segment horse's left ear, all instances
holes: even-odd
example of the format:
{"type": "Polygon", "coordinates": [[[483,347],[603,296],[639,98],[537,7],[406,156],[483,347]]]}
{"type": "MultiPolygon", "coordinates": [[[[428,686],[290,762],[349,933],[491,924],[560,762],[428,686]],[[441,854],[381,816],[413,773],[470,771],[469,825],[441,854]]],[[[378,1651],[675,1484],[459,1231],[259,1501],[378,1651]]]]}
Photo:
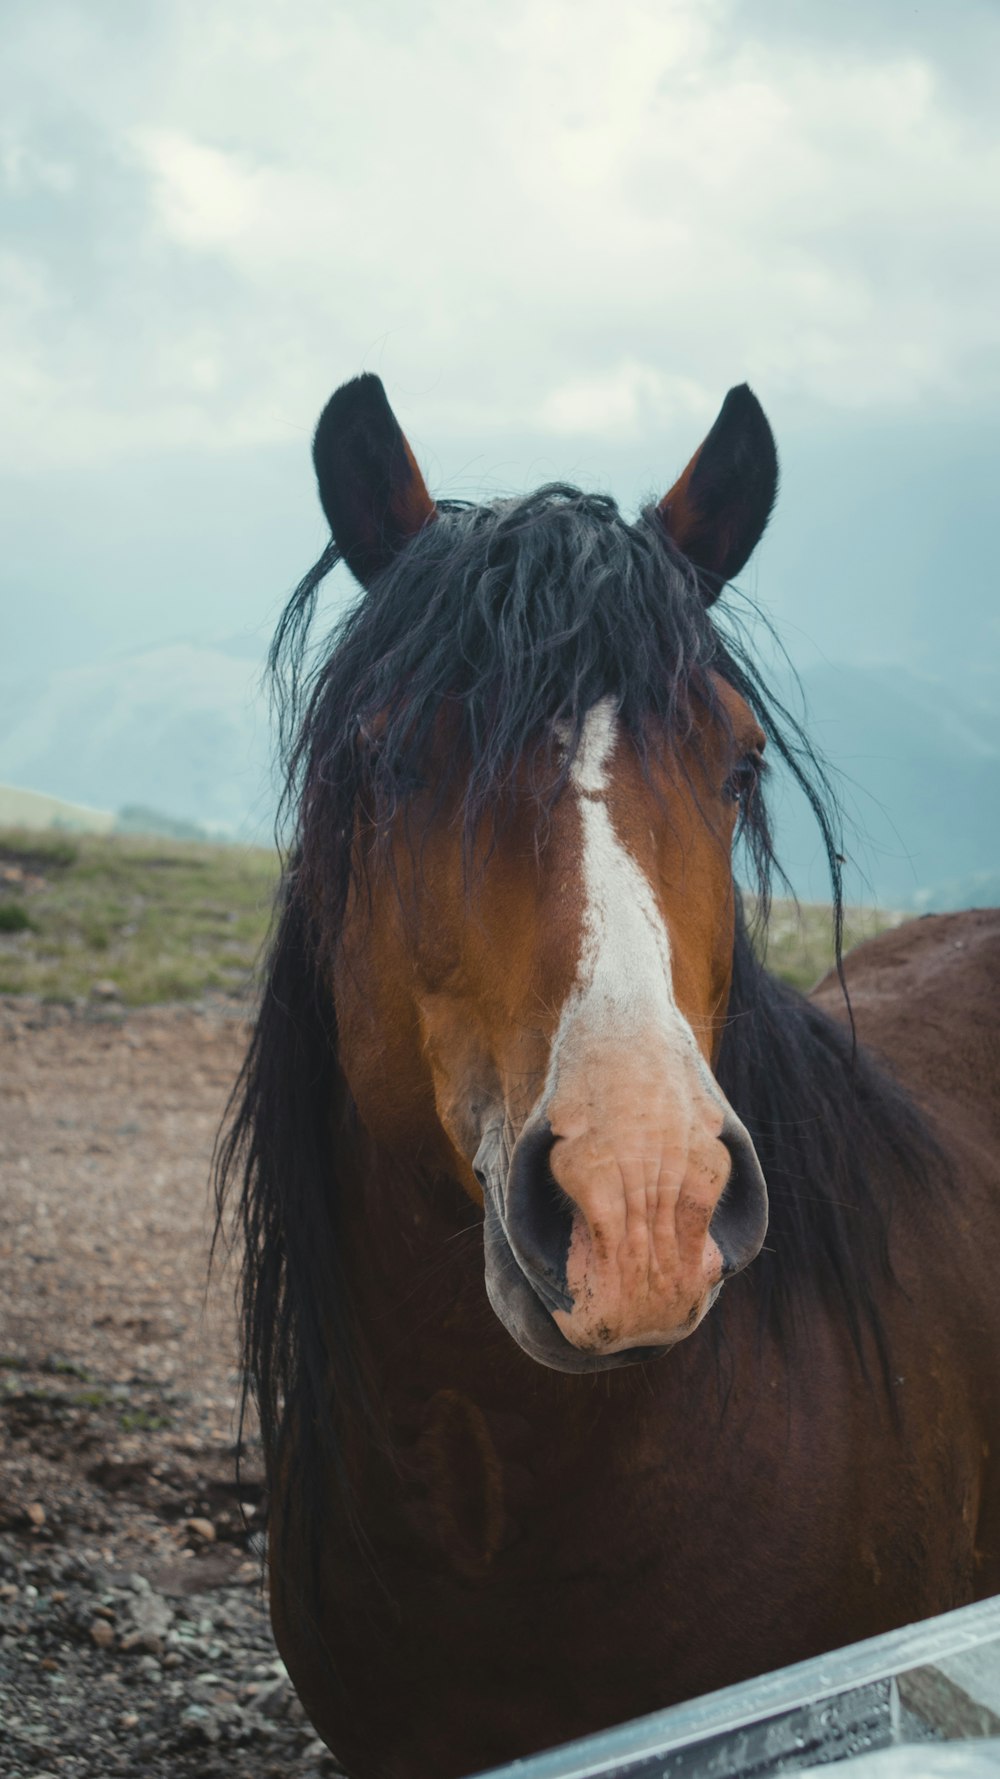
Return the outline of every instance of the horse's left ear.
{"type": "Polygon", "coordinates": [[[712,605],[725,583],[741,571],[761,537],[770,516],[778,487],[778,462],[774,438],[764,412],[748,385],[731,388],[713,427],[677,481],[654,510],[671,539],[697,570],[706,605],[712,605]]]}
{"type": "Polygon", "coordinates": [[[366,373],[340,387],[330,399],[318,422],[312,448],[321,502],[338,549],[358,580],[366,587],[408,541],[438,514],[409,446],[388,403],[380,378],[366,373]]]}

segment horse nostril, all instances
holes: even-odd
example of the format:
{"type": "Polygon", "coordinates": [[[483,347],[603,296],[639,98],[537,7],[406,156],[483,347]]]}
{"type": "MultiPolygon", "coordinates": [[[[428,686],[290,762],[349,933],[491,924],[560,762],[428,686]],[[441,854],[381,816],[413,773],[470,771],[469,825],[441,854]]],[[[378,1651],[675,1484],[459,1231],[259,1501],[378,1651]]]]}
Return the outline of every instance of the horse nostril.
{"type": "Polygon", "coordinates": [[[567,1287],[567,1265],[575,1209],[555,1180],[549,1161],[556,1140],[546,1119],[525,1127],[514,1148],[507,1183],[504,1225],[511,1250],[548,1310],[573,1310],[573,1299],[567,1287]]]}
{"type": "Polygon", "coordinates": [[[499,1193],[502,1189],[502,1175],[503,1158],[500,1128],[494,1123],[484,1133],[478,1148],[472,1160],[472,1172],[483,1193],[492,1188],[499,1193]]]}
{"type": "Polygon", "coordinates": [[[750,1138],[738,1120],[727,1118],[720,1137],[731,1157],[730,1175],[711,1220],[709,1230],[723,1257],[723,1279],[739,1272],[755,1258],[762,1245],[767,1228],[768,1206],[766,1184],[750,1138]]]}

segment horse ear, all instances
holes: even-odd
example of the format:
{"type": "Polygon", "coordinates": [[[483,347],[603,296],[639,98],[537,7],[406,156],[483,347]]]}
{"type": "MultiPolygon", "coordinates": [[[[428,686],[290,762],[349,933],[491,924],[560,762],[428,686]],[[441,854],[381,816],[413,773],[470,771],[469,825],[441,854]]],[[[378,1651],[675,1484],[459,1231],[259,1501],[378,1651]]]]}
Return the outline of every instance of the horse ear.
{"type": "Polygon", "coordinates": [[[331,398],[318,421],[312,450],[320,497],[336,545],[357,579],[365,586],[390,563],[400,549],[438,513],[411,450],[388,403],[380,378],[366,373],[340,387],[331,398]]]}
{"type": "Polygon", "coordinates": [[[725,583],[740,572],[761,537],[770,516],[778,487],[778,462],[774,438],[764,412],[747,384],[730,389],[713,427],[677,481],[655,509],[671,540],[697,569],[706,606],[713,603],[725,583]]]}

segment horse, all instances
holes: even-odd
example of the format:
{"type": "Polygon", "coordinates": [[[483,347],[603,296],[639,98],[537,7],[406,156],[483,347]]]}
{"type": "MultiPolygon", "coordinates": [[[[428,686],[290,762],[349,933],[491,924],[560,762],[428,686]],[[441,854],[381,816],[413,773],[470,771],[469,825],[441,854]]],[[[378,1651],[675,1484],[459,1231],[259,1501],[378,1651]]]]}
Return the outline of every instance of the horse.
{"type": "Polygon", "coordinates": [[[665,496],[630,523],[611,499],[561,484],[480,505],[433,499],[377,377],[364,374],[333,394],[315,431],[314,462],[331,541],[287,605],[272,648],[293,822],[260,1007],[218,1158],[218,1209],[242,1240],[241,1321],[247,1411],[258,1415],[270,1500],[267,1566],[274,1637],[307,1715],[354,1779],[446,1779],[519,1756],[1000,1590],[1000,1229],[997,1008],[1000,915],[927,916],[840,957],[840,846],[829,778],[798,722],[767,687],[733,583],[764,531],[777,490],[777,449],[761,406],[746,384],[731,391],[707,437],[665,496]],[[838,966],[810,998],[781,984],[762,963],[772,867],[765,742],[810,797],[830,864],[838,966]],[[330,639],[313,642],[321,585],[342,560],[362,588],[330,639]]]}

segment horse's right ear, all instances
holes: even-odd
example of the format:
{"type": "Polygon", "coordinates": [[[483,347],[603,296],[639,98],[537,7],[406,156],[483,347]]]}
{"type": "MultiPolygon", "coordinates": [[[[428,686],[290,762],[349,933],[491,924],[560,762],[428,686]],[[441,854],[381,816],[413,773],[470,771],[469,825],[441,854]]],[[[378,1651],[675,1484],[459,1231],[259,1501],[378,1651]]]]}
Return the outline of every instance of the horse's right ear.
{"type": "Polygon", "coordinates": [[[312,451],[321,501],[335,544],[357,579],[366,586],[438,512],[409,446],[390,407],[379,377],[366,373],[340,387],[331,398],[318,421],[312,451]]]}

